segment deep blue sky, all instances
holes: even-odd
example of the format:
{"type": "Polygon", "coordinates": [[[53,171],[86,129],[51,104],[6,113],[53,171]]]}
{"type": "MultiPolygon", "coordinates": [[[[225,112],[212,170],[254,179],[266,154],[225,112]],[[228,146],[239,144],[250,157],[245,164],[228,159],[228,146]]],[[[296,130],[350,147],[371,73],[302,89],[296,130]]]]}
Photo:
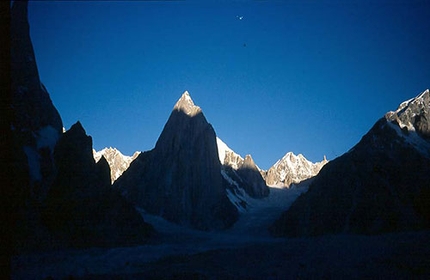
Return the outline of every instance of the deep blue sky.
{"type": "Polygon", "coordinates": [[[388,111],[396,109],[399,103],[416,95],[430,86],[430,1],[306,1],[189,1],[173,2],[119,1],[47,1],[29,2],[29,16],[31,35],[41,78],[60,114],[67,129],[79,119],[92,138],[96,150],[112,145],[130,156],[135,151],[152,149],[174,105],[184,91],[188,90],[195,103],[199,105],[221,139],[242,156],[250,152],[260,168],[268,168],[287,152],[301,153],[312,161],[321,160],[325,154],[330,160],[344,153],[357,143],[376,121],[388,111]]]}

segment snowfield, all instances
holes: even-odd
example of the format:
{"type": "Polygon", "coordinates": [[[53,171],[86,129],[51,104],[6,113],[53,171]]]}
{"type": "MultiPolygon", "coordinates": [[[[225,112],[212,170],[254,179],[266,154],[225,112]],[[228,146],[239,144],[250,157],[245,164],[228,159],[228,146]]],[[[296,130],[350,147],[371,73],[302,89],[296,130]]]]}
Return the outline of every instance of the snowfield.
{"type": "Polygon", "coordinates": [[[12,279],[60,279],[72,277],[79,279],[190,279],[238,279],[242,278],[253,279],[339,278],[387,277],[392,278],[428,278],[430,274],[430,249],[428,245],[430,238],[430,231],[392,234],[376,236],[344,235],[332,235],[310,238],[278,239],[270,236],[267,229],[291,204],[301,193],[307,190],[308,180],[305,185],[284,189],[271,188],[269,197],[260,200],[248,199],[250,206],[247,211],[242,213],[236,224],[226,231],[202,232],[173,224],[157,216],[150,215],[141,210],[145,220],[153,225],[159,233],[158,237],[149,244],[135,247],[103,248],[96,248],[81,250],[68,250],[23,254],[12,258],[12,279]]]}

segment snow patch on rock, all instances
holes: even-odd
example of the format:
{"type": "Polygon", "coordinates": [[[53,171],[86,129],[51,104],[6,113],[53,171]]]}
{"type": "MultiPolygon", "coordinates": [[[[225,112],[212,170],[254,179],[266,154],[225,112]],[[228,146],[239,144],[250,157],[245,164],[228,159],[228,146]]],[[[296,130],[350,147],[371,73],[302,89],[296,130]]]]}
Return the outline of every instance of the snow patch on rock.
{"type": "Polygon", "coordinates": [[[53,151],[58,140],[60,136],[58,132],[53,126],[49,125],[44,127],[43,127],[36,132],[37,142],[37,148],[39,149],[45,147],[49,147],[51,151],[53,151]]]}

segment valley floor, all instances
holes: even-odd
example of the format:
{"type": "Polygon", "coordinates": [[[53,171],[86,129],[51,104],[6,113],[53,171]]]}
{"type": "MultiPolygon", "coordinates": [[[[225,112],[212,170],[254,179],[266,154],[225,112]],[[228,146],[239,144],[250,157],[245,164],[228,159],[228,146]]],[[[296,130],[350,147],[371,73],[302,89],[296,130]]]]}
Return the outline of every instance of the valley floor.
{"type": "Polygon", "coordinates": [[[430,231],[388,234],[376,236],[346,235],[330,235],[312,238],[274,239],[267,233],[267,228],[307,187],[303,186],[287,190],[272,188],[270,197],[260,200],[250,200],[250,208],[231,229],[219,232],[202,232],[184,228],[168,222],[158,217],[144,214],[145,220],[154,225],[160,236],[153,244],[131,247],[104,249],[99,248],[38,253],[15,256],[12,260],[13,279],[43,279],[51,277],[57,279],[72,277],[80,279],[239,279],[281,279],[318,278],[415,278],[430,279],[430,231]]]}

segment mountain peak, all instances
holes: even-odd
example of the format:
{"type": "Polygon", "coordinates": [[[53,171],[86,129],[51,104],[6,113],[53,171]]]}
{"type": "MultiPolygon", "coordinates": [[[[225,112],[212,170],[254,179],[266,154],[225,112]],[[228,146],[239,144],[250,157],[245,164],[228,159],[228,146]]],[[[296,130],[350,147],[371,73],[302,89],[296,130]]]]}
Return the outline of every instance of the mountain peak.
{"type": "Polygon", "coordinates": [[[260,169],[259,168],[255,163],[251,155],[249,154],[248,153],[245,157],[245,158],[243,162],[243,167],[253,169],[259,172],[260,169]]]}
{"type": "Polygon", "coordinates": [[[80,121],[78,121],[74,124],[73,124],[69,130],[69,132],[77,133],[81,134],[86,135],[86,132],[82,125],[80,121]]]}
{"type": "Polygon", "coordinates": [[[160,216],[172,222],[202,230],[224,229],[230,226],[238,219],[238,210],[229,199],[226,193],[226,184],[221,172],[221,166],[217,150],[216,135],[214,129],[207,121],[199,107],[195,105],[187,91],[185,91],[175,105],[153,149],[140,155],[122,176],[115,182],[114,187],[120,190],[126,198],[149,213],[160,216]]]}
{"type": "Polygon", "coordinates": [[[255,164],[253,159],[251,155],[249,154],[248,153],[245,157],[244,162],[247,163],[251,164],[255,164]]]}
{"type": "Polygon", "coordinates": [[[191,98],[190,94],[186,91],[185,91],[177,102],[174,107],[174,110],[181,111],[190,116],[194,116],[201,112],[201,111],[200,107],[196,106],[191,98]]]}

